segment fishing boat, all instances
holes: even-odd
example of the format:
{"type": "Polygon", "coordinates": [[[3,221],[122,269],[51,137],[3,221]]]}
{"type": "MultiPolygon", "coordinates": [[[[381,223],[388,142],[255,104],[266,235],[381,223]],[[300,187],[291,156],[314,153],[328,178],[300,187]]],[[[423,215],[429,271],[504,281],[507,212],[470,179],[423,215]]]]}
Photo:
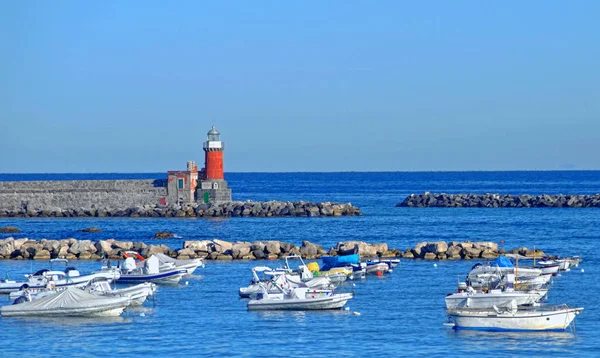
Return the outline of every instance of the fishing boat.
{"type": "Polygon", "coordinates": [[[130,297],[107,297],[99,296],[89,293],[77,288],[71,287],[63,291],[36,300],[0,307],[0,314],[4,317],[96,317],[100,316],[109,317],[119,316],[130,303],[130,297]]]}
{"type": "Polygon", "coordinates": [[[578,314],[580,314],[583,308],[569,308],[565,305],[558,307],[546,307],[518,308],[515,302],[508,307],[504,308],[493,307],[492,309],[481,309],[463,308],[448,310],[447,312],[449,323],[455,330],[507,331],[565,331],[578,314]]]}
{"type": "Polygon", "coordinates": [[[174,269],[167,271],[160,271],[159,268],[160,263],[158,258],[151,256],[151,257],[143,261],[144,264],[138,267],[133,257],[129,257],[124,260],[120,266],[121,277],[116,282],[125,283],[138,283],[149,282],[163,284],[176,284],[180,282],[183,277],[189,273],[186,269],[174,269]]]}
{"type": "Polygon", "coordinates": [[[96,278],[105,278],[109,280],[117,280],[120,276],[119,270],[114,269],[110,269],[94,272],[90,274],[82,275],[75,267],[69,266],[68,260],[64,259],[52,259],[50,262],[50,269],[43,269],[29,275],[25,275],[26,279],[25,281],[4,280],[0,281],[0,294],[9,294],[12,292],[18,291],[24,288],[35,289],[45,289],[51,281],[55,287],[80,286],[96,278]],[[66,268],[62,271],[54,270],[53,266],[58,264],[64,264],[66,268]]]}
{"type": "Polygon", "coordinates": [[[281,289],[281,292],[272,294],[268,292],[264,284],[261,282],[262,293],[258,298],[248,301],[247,306],[247,310],[327,310],[340,309],[353,297],[353,293],[340,293],[328,292],[324,294],[320,292],[309,293],[312,290],[305,288],[296,288],[289,290],[281,289]]]}

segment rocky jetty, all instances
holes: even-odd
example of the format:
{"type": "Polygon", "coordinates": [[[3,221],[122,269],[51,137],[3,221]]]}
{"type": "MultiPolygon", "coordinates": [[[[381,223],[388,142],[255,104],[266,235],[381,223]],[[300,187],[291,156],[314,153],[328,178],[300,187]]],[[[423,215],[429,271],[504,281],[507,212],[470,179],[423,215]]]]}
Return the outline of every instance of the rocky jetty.
{"type": "MultiPolygon", "coordinates": [[[[449,260],[491,259],[508,252],[500,248],[496,242],[422,242],[407,250],[390,249],[386,243],[369,243],[358,241],[339,242],[336,246],[326,249],[322,246],[308,241],[303,241],[300,245],[279,241],[231,242],[218,239],[209,240],[185,241],[180,249],[175,249],[163,244],[147,244],[143,242],[120,241],[113,239],[95,241],[70,238],[62,240],[31,240],[27,238],[17,239],[10,237],[0,241],[0,259],[10,259],[21,260],[25,259],[46,260],[59,257],[74,260],[122,259],[121,251],[135,251],[146,257],[159,253],[180,259],[199,258],[224,261],[237,260],[269,260],[282,259],[290,255],[299,255],[307,259],[317,259],[325,255],[335,256],[356,251],[364,258],[378,257],[387,258],[402,257],[408,259],[449,260]]],[[[547,255],[539,250],[535,251],[524,248],[517,248],[509,252],[531,257],[542,257],[547,255]]]]}
{"type": "Polygon", "coordinates": [[[547,207],[556,208],[600,208],[600,194],[588,195],[549,195],[547,194],[534,196],[525,194],[520,196],[501,194],[434,194],[426,192],[422,194],[412,194],[396,205],[398,207],[465,207],[492,208],[543,208],[547,207]]]}
{"type": "Polygon", "coordinates": [[[531,250],[525,247],[516,248],[508,251],[502,248],[499,248],[497,243],[491,242],[452,242],[438,241],[436,242],[422,242],[417,244],[412,248],[404,250],[401,256],[408,259],[443,260],[460,260],[483,259],[492,259],[506,253],[515,254],[519,254],[523,256],[540,258],[548,255],[540,250],[531,250]]]}
{"type": "Polygon", "coordinates": [[[344,204],[325,202],[318,203],[304,202],[289,202],[275,201],[261,202],[247,201],[245,202],[230,202],[214,204],[191,204],[187,206],[172,205],[170,206],[148,205],[122,209],[98,208],[82,209],[65,209],[57,208],[40,210],[24,206],[17,210],[0,209],[0,217],[306,217],[329,216],[362,216],[361,210],[349,203],[344,204]]]}

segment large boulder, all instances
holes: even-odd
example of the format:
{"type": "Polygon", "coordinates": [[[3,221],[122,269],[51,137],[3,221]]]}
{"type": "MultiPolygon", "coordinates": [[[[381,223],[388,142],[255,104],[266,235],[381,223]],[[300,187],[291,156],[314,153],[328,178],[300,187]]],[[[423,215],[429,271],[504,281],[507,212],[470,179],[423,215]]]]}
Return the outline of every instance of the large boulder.
{"type": "Polygon", "coordinates": [[[119,249],[123,251],[128,251],[133,249],[133,243],[129,241],[113,241],[112,244],[113,247],[119,249]]]}
{"type": "Polygon", "coordinates": [[[294,244],[285,242],[280,242],[280,249],[282,253],[290,253],[291,250],[295,247],[294,244]]]}
{"type": "MultiPolygon", "coordinates": [[[[173,238],[175,235],[171,232],[164,231],[160,231],[155,233],[154,238],[159,239],[164,239],[173,238]]],[[[185,214],[182,215],[185,216],[185,214]]]]}
{"type": "Polygon", "coordinates": [[[473,242],[472,244],[473,246],[471,247],[477,248],[483,251],[486,250],[490,250],[496,252],[498,251],[498,244],[493,242],[473,242]]]}
{"type": "Polygon", "coordinates": [[[4,227],[0,227],[0,233],[19,233],[22,231],[16,227],[12,226],[6,226],[4,227]]]}
{"type": "Polygon", "coordinates": [[[33,257],[34,260],[49,260],[51,257],[50,252],[47,250],[44,249],[37,251],[33,257]]]}
{"type": "Polygon", "coordinates": [[[0,256],[6,257],[10,257],[13,252],[14,250],[15,252],[14,246],[12,241],[8,241],[10,242],[4,242],[0,244],[0,256]]]}
{"type": "Polygon", "coordinates": [[[252,250],[251,255],[252,255],[257,259],[263,259],[267,257],[267,256],[264,251],[265,250],[256,249],[254,250],[252,250]]]}
{"type": "Polygon", "coordinates": [[[424,254],[423,258],[426,260],[435,260],[437,257],[438,256],[434,253],[432,252],[428,252],[424,254]]]}
{"type": "Polygon", "coordinates": [[[166,245],[162,244],[163,245],[148,245],[141,253],[141,255],[145,257],[149,257],[153,255],[154,254],[166,254],[171,250],[166,245]]]}
{"type": "Polygon", "coordinates": [[[481,252],[480,257],[486,259],[492,259],[498,257],[498,253],[495,251],[488,248],[487,248],[482,251],[481,252]]]}
{"type": "Polygon", "coordinates": [[[83,252],[96,253],[97,250],[94,244],[89,240],[79,240],[72,244],[68,251],[72,254],[77,255],[83,252]]]}
{"type": "Polygon", "coordinates": [[[446,242],[444,241],[440,241],[436,242],[428,242],[422,249],[422,253],[433,253],[437,255],[443,253],[444,253],[448,250],[448,246],[446,242]]]}
{"type": "Polygon", "coordinates": [[[413,247],[412,252],[415,257],[422,257],[424,253],[423,251],[423,247],[424,247],[429,243],[425,242],[422,242],[418,243],[413,247]]]}
{"type": "Polygon", "coordinates": [[[461,247],[457,246],[450,246],[446,251],[446,255],[448,259],[454,260],[462,258],[460,254],[463,249],[461,247]]]}
{"type": "Polygon", "coordinates": [[[216,252],[223,253],[230,253],[233,246],[233,243],[218,239],[214,239],[213,241],[215,249],[216,252]]]}
{"type": "Polygon", "coordinates": [[[308,241],[304,240],[300,249],[300,252],[303,257],[308,258],[314,258],[318,255],[319,251],[319,250],[318,246],[308,241]]]}
{"type": "Polygon", "coordinates": [[[13,245],[15,250],[20,250],[21,246],[26,242],[30,240],[27,238],[19,238],[21,239],[16,239],[13,241],[13,245]]]}
{"type": "Polygon", "coordinates": [[[78,231],[83,232],[89,232],[96,233],[101,232],[101,230],[95,227],[91,227],[84,229],[78,231]]]}
{"type": "Polygon", "coordinates": [[[96,253],[101,255],[110,253],[112,249],[112,243],[108,241],[104,240],[101,240],[95,243],[96,250],[96,253]]]}
{"type": "MultiPolygon", "coordinates": [[[[372,245],[365,242],[359,241],[349,241],[345,242],[339,242],[337,246],[337,251],[349,251],[358,246],[358,254],[362,257],[369,258],[377,255],[379,250],[384,248],[381,244],[372,245]]],[[[387,251],[387,246],[385,248],[386,249],[382,251],[387,251]]]]}
{"type": "Polygon", "coordinates": [[[461,257],[468,259],[476,258],[480,257],[481,251],[481,250],[477,248],[472,247],[470,248],[463,248],[463,250],[461,252],[461,257]]]}
{"type": "Polygon", "coordinates": [[[243,242],[245,243],[237,243],[233,244],[231,251],[231,254],[234,259],[240,259],[245,256],[249,255],[251,251],[251,243],[247,243],[243,242]]]}
{"type": "Polygon", "coordinates": [[[200,241],[185,241],[183,245],[183,248],[189,248],[197,252],[199,251],[206,252],[212,252],[213,250],[214,245],[212,241],[210,240],[202,240],[200,241]]]}
{"type": "Polygon", "coordinates": [[[187,259],[196,258],[196,254],[195,251],[189,248],[184,248],[186,249],[181,249],[177,251],[177,258],[180,259],[187,259]]]}
{"type": "Polygon", "coordinates": [[[280,241],[275,241],[271,240],[273,241],[267,241],[265,247],[267,254],[273,254],[278,255],[281,251],[280,241]]]}

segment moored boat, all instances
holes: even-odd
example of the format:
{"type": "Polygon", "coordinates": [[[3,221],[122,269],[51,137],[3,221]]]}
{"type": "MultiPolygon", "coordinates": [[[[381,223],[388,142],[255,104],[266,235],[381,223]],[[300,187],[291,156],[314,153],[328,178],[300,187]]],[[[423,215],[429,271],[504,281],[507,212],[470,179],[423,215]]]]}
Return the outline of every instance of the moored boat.
{"type": "Polygon", "coordinates": [[[327,310],[340,309],[353,297],[352,293],[336,293],[332,292],[324,294],[318,293],[314,295],[310,295],[310,290],[305,288],[296,288],[289,291],[285,291],[275,294],[271,294],[263,289],[262,297],[248,301],[247,306],[247,310],[327,310]]]}
{"type": "Polygon", "coordinates": [[[105,278],[109,280],[115,280],[120,277],[120,273],[117,269],[104,270],[82,275],[76,268],[69,266],[67,259],[52,259],[50,262],[50,269],[42,269],[30,275],[26,275],[26,280],[22,281],[6,280],[0,281],[0,294],[9,294],[12,292],[18,291],[24,288],[35,289],[45,289],[51,281],[55,287],[59,287],[80,286],[96,278],[105,278]],[[63,271],[53,270],[53,265],[63,264],[67,267],[63,271]]]}
{"type": "Polygon", "coordinates": [[[71,287],[63,291],[32,301],[15,304],[8,306],[4,306],[0,308],[0,314],[4,317],[94,317],[102,316],[106,317],[119,316],[130,303],[130,297],[104,297],[91,294],[80,289],[71,287]]]}
{"type": "Polygon", "coordinates": [[[537,307],[530,309],[517,308],[516,304],[503,310],[496,307],[492,309],[455,309],[447,311],[449,322],[455,330],[507,331],[565,331],[578,314],[580,314],[583,308],[553,307],[537,307]]]}
{"type": "Polygon", "coordinates": [[[150,282],[164,284],[177,284],[189,272],[185,269],[175,269],[161,272],[159,269],[160,264],[158,258],[152,256],[144,261],[142,262],[145,264],[140,267],[136,265],[135,260],[131,257],[126,258],[123,262],[120,268],[121,272],[120,278],[117,281],[121,283],[137,283],[150,282]]]}

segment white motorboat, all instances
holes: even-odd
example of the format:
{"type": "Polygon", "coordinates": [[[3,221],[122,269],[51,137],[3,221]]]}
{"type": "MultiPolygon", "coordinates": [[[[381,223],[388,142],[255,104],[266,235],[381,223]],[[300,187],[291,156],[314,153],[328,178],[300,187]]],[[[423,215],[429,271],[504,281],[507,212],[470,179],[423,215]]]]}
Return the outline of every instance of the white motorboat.
{"type": "Polygon", "coordinates": [[[380,276],[390,271],[390,267],[387,263],[379,262],[367,262],[366,270],[366,274],[371,274],[375,275],[380,276]]]}
{"type": "Polygon", "coordinates": [[[347,280],[347,279],[353,272],[352,268],[340,267],[333,268],[327,271],[319,271],[319,267],[316,262],[312,262],[307,265],[299,255],[290,255],[285,258],[285,266],[275,270],[287,273],[291,275],[298,275],[302,281],[309,281],[316,277],[326,277],[330,279],[333,284],[338,284],[347,280]],[[300,265],[295,269],[291,268],[290,260],[296,260],[300,261],[300,265]]]}
{"type": "Polygon", "coordinates": [[[531,305],[537,303],[547,295],[548,289],[525,291],[516,291],[508,289],[506,290],[494,289],[487,292],[477,291],[470,287],[466,290],[461,292],[450,294],[445,297],[446,309],[467,308],[477,308],[481,309],[486,308],[490,309],[494,306],[501,307],[509,305],[514,301],[518,305],[531,305]]]}
{"type": "Polygon", "coordinates": [[[465,308],[450,310],[447,313],[450,324],[457,330],[505,331],[564,331],[584,308],[550,307],[537,307],[529,309],[517,308],[516,303],[506,308],[502,309],[495,307],[492,309],[469,309],[465,308]]]}
{"type": "Polygon", "coordinates": [[[298,275],[291,275],[281,271],[272,270],[270,267],[260,266],[252,269],[253,278],[249,286],[240,288],[239,291],[240,298],[249,298],[263,291],[262,290],[259,284],[263,283],[269,293],[278,293],[281,291],[277,286],[289,289],[299,287],[307,288],[317,292],[314,290],[332,291],[335,287],[328,277],[316,277],[307,281],[303,281],[298,275]],[[259,277],[259,274],[262,274],[263,278],[259,277]]]}
{"type": "Polygon", "coordinates": [[[262,282],[261,285],[263,289],[261,297],[248,301],[247,306],[248,310],[327,310],[340,309],[353,297],[352,293],[337,293],[331,292],[324,294],[316,291],[313,295],[309,294],[311,290],[306,288],[295,288],[288,291],[282,289],[280,293],[272,294],[268,293],[262,282]]]}
{"type": "Polygon", "coordinates": [[[527,268],[515,267],[508,258],[500,256],[492,263],[474,265],[467,277],[469,280],[473,281],[482,276],[493,274],[501,275],[514,274],[521,278],[537,277],[542,274],[542,270],[534,268],[527,268]]]}
{"type": "Polygon", "coordinates": [[[92,280],[84,289],[84,290],[95,295],[110,297],[129,297],[131,301],[131,305],[141,305],[146,301],[148,297],[153,295],[158,286],[150,282],[147,282],[136,285],[118,289],[112,288],[107,280],[92,280]]]}
{"type": "Polygon", "coordinates": [[[77,288],[72,288],[32,301],[15,304],[8,306],[4,306],[0,308],[0,315],[7,317],[15,317],[19,316],[26,317],[92,317],[103,316],[108,317],[115,316],[119,316],[130,303],[130,297],[106,297],[94,295],[77,288]]]}
{"type": "Polygon", "coordinates": [[[152,255],[151,257],[143,261],[144,265],[137,266],[135,261],[131,256],[125,259],[120,266],[121,277],[116,281],[123,283],[137,283],[150,282],[164,284],[176,284],[180,282],[183,277],[188,274],[187,269],[174,269],[167,271],[160,271],[159,269],[160,263],[158,258],[152,255]]]}
{"type": "Polygon", "coordinates": [[[57,287],[54,283],[54,281],[49,281],[45,288],[34,288],[24,287],[17,291],[10,292],[9,299],[14,300],[20,297],[25,296],[31,298],[28,300],[35,300],[55,293],[63,291],[71,287],[82,288],[86,286],[90,282],[86,282],[73,285],[65,286],[61,286],[57,287]]]}
{"type": "Polygon", "coordinates": [[[117,280],[120,276],[120,272],[114,269],[108,270],[104,270],[85,275],[81,275],[77,269],[68,265],[68,260],[64,259],[50,259],[51,270],[46,269],[40,270],[30,275],[25,275],[26,279],[25,281],[2,280],[0,283],[0,293],[6,294],[26,288],[35,289],[45,289],[49,283],[53,282],[55,287],[77,286],[86,283],[95,278],[105,278],[109,280],[117,280]],[[52,266],[57,264],[63,264],[67,267],[63,271],[53,270],[52,266]]]}
{"type": "MultiPolygon", "coordinates": [[[[175,259],[161,253],[152,255],[158,258],[159,262],[159,271],[162,272],[170,271],[176,269],[184,269],[188,271],[188,275],[190,275],[199,267],[205,267],[204,261],[202,258],[182,260],[175,259]]],[[[139,268],[144,264],[145,258],[138,253],[134,251],[126,251],[121,254],[126,258],[131,257],[138,260],[136,264],[139,268]]]]}
{"type": "Polygon", "coordinates": [[[569,267],[579,267],[579,264],[584,260],[580,257],[578,256],[574,256],[572,257],[564,259],[569,261],[569,267]]]}
{"type": "MultiPolygon", "coordinates": [[[[558,259],[547,259],[541,260],[537,263],[541,266],[547,267],[550,266],[558,265],[558,270],[561,271],[568,271],[571,265],[571,259],[560,259],[556,258],[558,259]]],[[[572,262],[576,262],[575,260],[572,262]]],[[[577,264],[578,266],[578,261],[577,264]]]]}

